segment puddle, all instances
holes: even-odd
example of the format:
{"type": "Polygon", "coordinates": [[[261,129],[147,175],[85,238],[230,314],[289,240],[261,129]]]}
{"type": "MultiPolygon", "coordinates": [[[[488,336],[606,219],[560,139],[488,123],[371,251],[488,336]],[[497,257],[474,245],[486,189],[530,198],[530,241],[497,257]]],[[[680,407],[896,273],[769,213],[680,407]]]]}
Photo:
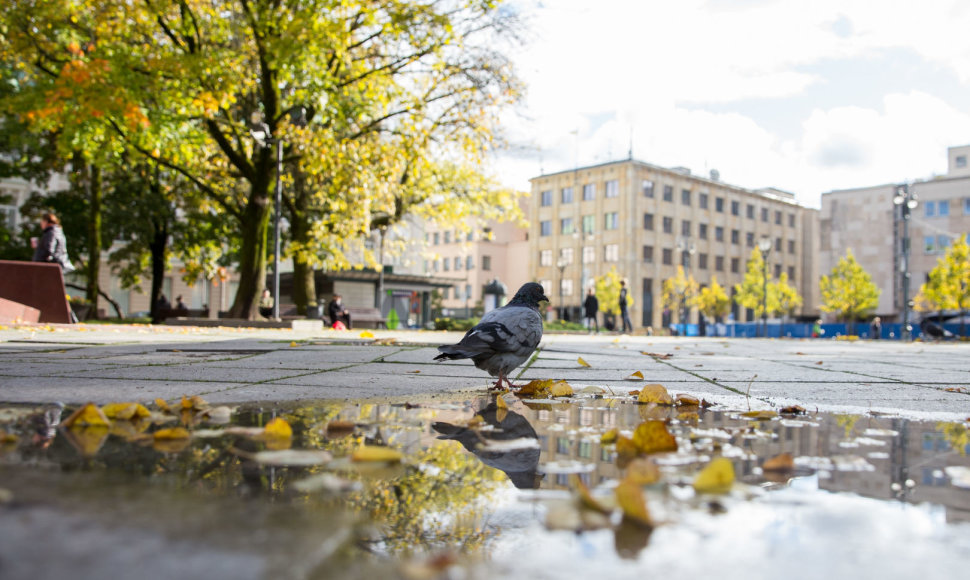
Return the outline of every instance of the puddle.
{"type": "Polygon", "coordinates": [[[918,574],[963,575],[970,560],[970,439],[967,423],[941,423],[893,417],[813,413],[746,417],[741,409],[639,405],[634,398],[585,393],[565,400],[521,400],[512,395],[428,400],[406,404],[378,403],[208,407],[201,401],[174,404],[168,417],[149,404],[150,418],[113,420],[111,427],[56,428],[75,408],[6,406],[0,413],[0,531],[0,576],[7,578],[116,575],[118,569],[138,569],[140,577],[265,578],[366,578],[391,575],[408,578],[571,578],[580,577],[641,578],[645,575],[816,578],[823,575],[899,578],[918,574]],[[158,433],[182,424],[192,436],[163,438],[158,433]],[[283,419],[293,437],[271,437],[283,419]],[[709,470],[714,463],[731,468],[733,479],[709,470]],[[400,461],[373,456],[399,452],[400,461]],[[713,487],[697,479],[714,477],[713,487]]]}

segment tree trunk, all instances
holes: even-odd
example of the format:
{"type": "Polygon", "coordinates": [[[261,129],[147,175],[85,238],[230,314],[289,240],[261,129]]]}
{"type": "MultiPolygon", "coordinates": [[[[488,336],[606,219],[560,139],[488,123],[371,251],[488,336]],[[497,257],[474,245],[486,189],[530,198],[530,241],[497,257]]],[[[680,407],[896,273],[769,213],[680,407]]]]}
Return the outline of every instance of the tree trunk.
{"type": "Polygon", "coordinates": [[[103,196],[100,169],[91,163],[88,167],[87,183],[88,193],[88,213],[87,217],[88,233],[88,252],[86,296],[90,303],[94,306],[88,318],[98,318],[98,312],[97,305],[99,293],[99,276],[101,260],[102,243],[101,239],[102,219],[102,204],[103,196]]]}
{"type": "MultiPolygon", "coordinates": [[[[293,263],[292,298],[297,308],[298,314],[306,315],[309,307],[316,307],[317,303],[313,268],[300,252],[296,252],[292,257],[293,263]]],[[[311,227],[304,213],[298,212],[290,212],[291,221],[290,228],[293,243],[298,247],[306,247],[310,242],[310,231],[311,227]]]]}
{"type": "MultiPolygon", "coordinates": [[[[261,194],[258,185],[254,184],[252,193],[241,220],[241,242],[239,272],[240,277],[238,289],[230,313],[230,317],[256,320],[258,316],[258,300],[266,286],[267,256],[267,237],[269,229],[271,206],[266,187],[262,187],[261,194]]],[[[279,301],[279,296],[273,298],[279,301]]]]}
{"type": "MultiPolygon", "coordinates": [[[[158,304],[162,291],[162,287],[165,275],[168,232],[166,223],[161,224],[155,223],[153,240],[150,244],[152,277],[150,312],[153,323],[158,324],[163,320],[160,316],[158,310],[158,304]]],[[[174,305],[174,297],[169,297],[171,303],[174,305]]]]}

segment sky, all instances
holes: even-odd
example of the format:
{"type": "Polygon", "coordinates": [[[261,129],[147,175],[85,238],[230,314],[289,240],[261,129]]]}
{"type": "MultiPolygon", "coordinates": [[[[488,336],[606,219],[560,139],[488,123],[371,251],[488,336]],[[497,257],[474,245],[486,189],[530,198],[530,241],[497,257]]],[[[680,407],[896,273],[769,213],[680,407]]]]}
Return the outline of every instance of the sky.
{"type": "Polygon", "coordinates": [[[970,3],[965,0],[812,0],[510,0],[526,23],[525,45],[512,53],[517,72],[527,87],[522,104],[503,118],[503,130],[511,148],[496,157],[495,171],[502,183],[528,192],[530,177],[627,158],[631,150],[635,159],[664,167],[685,167],[704,178],[715,168],[724,182],[749,189],[773,187],[794,193],[801,204],[818,208],[822,192],[929,178],[947,171],[947,147],[970,144],[970,3]]]}

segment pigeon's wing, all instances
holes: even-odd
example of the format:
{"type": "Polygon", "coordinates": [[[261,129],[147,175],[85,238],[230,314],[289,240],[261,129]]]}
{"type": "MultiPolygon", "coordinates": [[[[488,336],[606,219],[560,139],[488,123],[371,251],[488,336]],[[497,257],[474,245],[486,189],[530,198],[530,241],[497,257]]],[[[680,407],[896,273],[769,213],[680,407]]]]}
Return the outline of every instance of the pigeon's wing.
{"type": "Polygon", "coordinates": [[[533,309],[521,307],[507,308],[492,311],[465,335],[460,342],[455,345],[439,347],[440,352],[447,354],[458,354],[467,357],[491,353],[506,353],[535,348],[541,339],[542,325],[540,316],[533,309]]]}

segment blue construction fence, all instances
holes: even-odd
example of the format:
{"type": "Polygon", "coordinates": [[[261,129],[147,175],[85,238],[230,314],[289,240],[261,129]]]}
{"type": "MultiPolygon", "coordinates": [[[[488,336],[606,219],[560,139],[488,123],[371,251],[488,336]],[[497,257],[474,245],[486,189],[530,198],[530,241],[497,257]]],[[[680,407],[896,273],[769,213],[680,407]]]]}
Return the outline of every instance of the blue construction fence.
{"type": "MultiPolygon", "coordinates": [[[[706,337],[714,337],[758,338],[762,336],[763,329],[761,322],[705,324],[706,337]]],[[[767,337],[772,338],[812,338],[812,323],[767,323],[767,337]]],[[[821,325],[822,332],[820,338],[832,338],[849,335],[849,325],[845,323],[826,323],[821,325]]],[[[888,323],[882,325],[880,339],[900,339],[902,323],[888,323]]],[[[871,338],[869,324],[865,322],[855,323],[854,334],[864,339],[871,338]]],[[[952,324],[948,323],[943,325],[944,330],[949,331],[953,337],[959,338],[961,330],[959,323],[952,324]]],[[[688,324],[686,328],[687,336],[700,336],[699,324],[688,324]]],[[[922,332],[918,324],[912,323],[912,339],[922,337],[922,332]]],[[[684,324],[673,324],[670,328],[671,332],[679,335],[683,334],[684,324]]],[[[970,334],[970,323],[963,328],[964,333],[970,334]]]]}

